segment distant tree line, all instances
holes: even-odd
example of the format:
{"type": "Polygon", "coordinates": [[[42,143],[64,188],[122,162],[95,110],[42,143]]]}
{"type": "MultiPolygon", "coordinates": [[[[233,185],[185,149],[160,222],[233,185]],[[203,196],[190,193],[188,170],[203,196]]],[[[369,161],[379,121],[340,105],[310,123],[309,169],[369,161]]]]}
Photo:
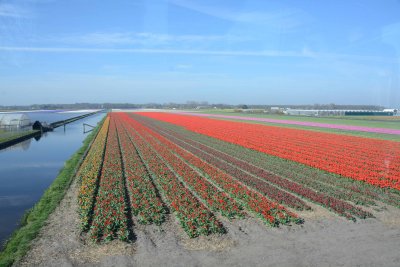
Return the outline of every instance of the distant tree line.
{"type": "Polygon", "coordinates": [[[381,110],[386,108],[382,106],[370,105],[339,105],[331,103],[332,104],[316,104],[294,105],[261,105],[243,104],[235,105],[219,103],[209,103],[205,101],[188,101],[185,103],[148,103],[144,104],[124,103],[86,103],[64,104],[45,104],[23,105],[0,106],[0,110],[42,110],[65,109],[136,109],[140,108],[163,109],[209,109],[213,108],[224,109],[269,109],[272,107],[276,107],[298,109],[323,109],[336,110],[345,109],[368,110],[381,110]]]}

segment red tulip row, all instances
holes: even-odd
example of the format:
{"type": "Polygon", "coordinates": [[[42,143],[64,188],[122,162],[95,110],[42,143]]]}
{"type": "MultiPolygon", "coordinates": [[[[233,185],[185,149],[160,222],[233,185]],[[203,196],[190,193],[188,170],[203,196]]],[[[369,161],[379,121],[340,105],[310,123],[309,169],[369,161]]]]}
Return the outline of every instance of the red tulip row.
{"type": "MultiPolygon", "coordinates": [[[[266,197],[259,193],[250,189],[235,179],[231,176],[210,164],[189,153],[160,135],[148,129],[144,129],[150,134],[157,138],[160,142],[189,163],[195,167],[216,184],[228,193],[235,199],[241,202],[248,209],[267,223],[272,225],[276,225],[280,223],[298,222],[302,221],[295,214],[288,211],[281,206],[267,199],[266,197]]],[[[132,118],[132,124],[138,125],[132,118]]]]}
{"type": "Polygon", "coordinates": [[[172,210],[176,212],[176,215],[187,234],[191,237],[195,237],[199,235],[206,235],[212,233],[221,233],[225,231],[222,225],[208,209],[191,193],[171,170],[162,160],[156,151],[147,143],[143,137],[136,132],[135,126],[125,120],[124,123],[128,123],[131,127],[126,128],[132,140],[142,159],[146,164],[149,170],[152,174],[166,202],[172,210]]]}
{"type": "MultiPolygon", "coordinates": [[[[172,167],[176,174],[180,176],[187,185],[198,195],[211,210],[221,212],[222,215],[229,218],[242,217],[244,215],[240,208],[235,201],[224,192],[219,190],[196,171],[188,165],[185,161],[174,154],[161,143],[157,142],[155,138],[148,133],[142,125],[125,117],[135,129],[157,152],[167,163],[171,167],[172,167]]],[[[120,116],[123,117],[124,113],[120,116]]]]}
{"type": "Polygon", "coordinates": [[[141,113],[139,114],[185,127],[189,130],[266,153],[272,155],[291,160],[327,171],[339,174],[343,176],[366,182],[381,187],[388,187],[400,190],[400,143],[397,142],[317,132],[237,122],[227,121],[166,113],[141,113]]]}
{"type": "Polygon", "coordinates": [[[91,215],[95,198],[98,183],[98,179],[99,173],[101,169],[107,136],[109,124],[109,116],[104,121],[104,122],[101,128],[92,144],[90,149],[77,174],[77,179],[81,183],[78,195],[79,211],[81,222],[81,228],[86,231],[90,225],[91,215]]]}
{"type": "Polygon", "coordinates": [[[121,240],[128,240],[129,234],[127,215],[127,208],[125,202],[125,187],[121,160],[121,156],[115,122],[112,115],[110,115],[110,122],[108,136],[101,175],[99,189],[93,213],[93,219],[90,231],[90,235],[93,240],[100,241],[107,241],[118,238],[121,240]]]}
{"type": "Polygon", "coordinates": [[[400,191],[393,189],[376,187],[370,184],[330,173],[295,162],[290,161],[253,150],[200,134],[189,131],[175,125],[137,115],[129,114],[144,124],[154,126],[162,132],[168,133],[176,137],[183,136],[187,139],[197,142],[251,164],[257,167],[273,173],[280,177],[282,177],[300,184],[317,192],[323,193],[334,198],[352,202],[358,205],[376,205],[376,201],[382,202],[393,206],[400,207],[400,191]]]}
{"type": "Polygon", "coordinates": [[[386,203],[395,206],[400,207],[400,191],[389,188],[381,188],[359,181],[342,177],[332,173],[328,173],[314,168],[263,153],[258,151],[252,150],[220,140],[186,130],[181,127],[177,127],[171,124],[139,116],[142,121],[161,127],[163,132],[167,130],[174,136],[182,135],[188,139],[199,142],[204,145],[211,147],[226,154],[233,155],[237,158],[249,163],[262,169],[273,172],[279,176],[301,184],[306,187],[318,192],[322,192],[335,198],[363,205],[374,205],[378,201],[386,203]]]}
{"type": "Polygon", "coordinates": [[[331,197],[321,192],[317,192],[287,179],[269,173],[263,169],[253,165],[210,147],[184,137],[178,133],[158,128],[150,125],[146,122],[146,126],[151,127],[152,129],[176,144],[193,153],[212,164],[218,159],[220,159],[219,166],[217,166],[236,177],[244,176],[245,174],[242,170],[275,184],[287,190],[295,193],[314,202],[326,207],[341,215],[354,220],[354,216],[361,218],[373,217],[372,214],[339,199],[331,197]],[[229,168],[225,168],[224,163],[230,163],[229,168]]]}
{"type": "Polygon", "coordinates": [[[176,138],[169,136],[169,140],[191,152],[203,160],[211,164],[247,185],[252,188],[265,195],[270,199],[278,203],[283,204],[298,210],[305,210],[312,209],[306,203],[297,197],[290,194],[284,191],[261,180],[254,176],[239,169],[232,165],[232,162],[223,161],[216,157],[214,157],[197,148],[190,145],[176,138]]]}
{"type": "Polygon", "coordinates": [[[148,224],[153,223],[160,225],[165,219],[165,215],[167,212],[160,198],[156,193],[156,189],[149,174],[148,173],[133,144],[122,123],[117,117],[113,115],[117,126],[123,162],[127,188],[130,198],[131,210],[141,224],[148,224]]]}
{"type": "Polygon", "coordinates": [[[208,153],[181,140],[172,137],[170,140],[187,150],[196,155],[203,160],[211,164],[247,185],[252,188],[265,195],[270,199],[281,204],[283,204],[298,210],[307,210],[312,209],[306,203],[297,197],[270,184],[255,176],[236,167],[233,162],[228,162],[223,160],[208,153]]]}

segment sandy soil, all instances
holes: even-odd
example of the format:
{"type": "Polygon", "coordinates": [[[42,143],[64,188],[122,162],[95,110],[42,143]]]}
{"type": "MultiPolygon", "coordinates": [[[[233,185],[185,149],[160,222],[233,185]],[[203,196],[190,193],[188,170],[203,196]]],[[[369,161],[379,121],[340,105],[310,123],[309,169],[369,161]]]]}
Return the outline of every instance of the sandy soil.
{"type": "Polygon", "coordinates": [[[20,266],[185,266],[400,266],[400,209],[385,207],[373,211],[377,218],[360,221],[354,223],[338,216],[320,207],[312,205],[314,211],[300,214],[307,221],[303,225],[275,228],[266,227],[258,219],[250,218],[230,222],[221,218],[229,233],[222,236],[212,236],[189,239],[172,216],[160,227],[151,225],[145,226],[135,223],[134,228],[136,240],[131,243],[116,241],[103,245],[85,244],[79,230],[79,220],[77,212],[77,184],[74,182],[61,204],[52,215],[38,237],[34,242],[30,251],[22,261],[15,265],[20,266]]]}

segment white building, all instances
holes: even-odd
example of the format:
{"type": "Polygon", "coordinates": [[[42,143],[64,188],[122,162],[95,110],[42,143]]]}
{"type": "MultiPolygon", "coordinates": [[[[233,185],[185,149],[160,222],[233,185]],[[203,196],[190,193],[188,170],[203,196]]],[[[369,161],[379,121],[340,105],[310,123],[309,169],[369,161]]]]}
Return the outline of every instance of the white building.
{"type": "Polygon", "coordinates": [[[318,110],[307,110],[293,109],[289,109],[284,112],[284,113],[288,115],[293,115],[310,116],[318,116],[318,110]]]}

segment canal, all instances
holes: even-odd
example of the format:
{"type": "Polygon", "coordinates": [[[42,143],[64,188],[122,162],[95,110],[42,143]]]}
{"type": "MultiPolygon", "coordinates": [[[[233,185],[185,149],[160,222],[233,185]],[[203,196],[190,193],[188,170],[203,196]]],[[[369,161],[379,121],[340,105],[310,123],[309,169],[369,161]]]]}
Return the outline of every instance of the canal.
{"type": "MultiPolygon", "coordinates": [[[[83,128],[83,123],[95,126],[105,115],[105,113],[99,113],[66,125],[65,130],[62,126],[51,132],[45,133],[39,140],[31,139],[5,149],[0,151],[0,250],[4,243],[18,226],[19,222],[26,210],[30,209],[41,197],[44,192],[57,176],[65,161],[71,157],[82,145],[83,141],[89,133],[84,133],[83,128]]],[[[52,115],[45,112],[41,118],[38,113],[36,118],[50,122],[59,120],[60,115],[52,115]]],[[[82,115],[80,114],[67,114],[72,117],[82,115]]]]}

